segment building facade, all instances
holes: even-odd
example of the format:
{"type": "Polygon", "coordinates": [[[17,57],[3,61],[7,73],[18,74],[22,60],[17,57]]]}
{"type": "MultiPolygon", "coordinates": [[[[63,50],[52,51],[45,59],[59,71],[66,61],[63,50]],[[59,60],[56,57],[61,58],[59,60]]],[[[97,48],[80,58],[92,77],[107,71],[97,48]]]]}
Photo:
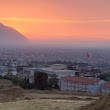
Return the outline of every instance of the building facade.
{"type": "Polygon", "coordinates": [[[79,91],[83,92],[98,93],[101,91],[101,85],[105,82],[103,80],[93,79],[81,77],[71,76],[67,76],[62,78],[61,77],[60,84],[60,89],[63,91],[74,91],[78,92],[79,91]]]}
{"type": "Polygon", "coordinates": [[[106,94],[109,93],[110,93],[110,82],[104,82],[106,83],[102,84],[101,88],[101,92],[106,94]]]}

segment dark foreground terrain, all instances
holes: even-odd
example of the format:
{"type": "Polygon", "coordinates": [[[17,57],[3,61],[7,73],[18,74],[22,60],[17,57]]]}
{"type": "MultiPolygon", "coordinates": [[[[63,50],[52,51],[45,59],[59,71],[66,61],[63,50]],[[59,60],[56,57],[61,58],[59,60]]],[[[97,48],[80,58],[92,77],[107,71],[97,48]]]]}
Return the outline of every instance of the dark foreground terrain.
{"type": "Polygon", "coordinates": [[[12,88],[8,89],[0,90],[0,110],[45,110],[43,109],[48,110],[75,110],[80,108],[81,107],[91,103],[95,101],[99,97],[87,96],[82,96],[77,94],[65,93],[55,92],[46,91],[30,90],[24,90],[20,88],[12,88]]]}

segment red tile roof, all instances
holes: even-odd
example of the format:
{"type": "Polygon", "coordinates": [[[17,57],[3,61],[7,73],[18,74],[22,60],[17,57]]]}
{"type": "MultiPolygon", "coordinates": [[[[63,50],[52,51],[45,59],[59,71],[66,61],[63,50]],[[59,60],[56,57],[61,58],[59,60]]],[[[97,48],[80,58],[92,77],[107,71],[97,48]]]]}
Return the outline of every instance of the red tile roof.
{"type": "Polygon", "coordinates": [[[105,88],[110,88],[110,82],[106,82],[101,86],[105,88]]]}
{"type": "Polygon", "coordinates": [[[66,76],[62,78],[64,79],[63,80],[67,81],[78,82],[90,84],[94,84],[98,82],[100,80],[94,79],[85,78],[81,77],[71,76],[66,76]]]}

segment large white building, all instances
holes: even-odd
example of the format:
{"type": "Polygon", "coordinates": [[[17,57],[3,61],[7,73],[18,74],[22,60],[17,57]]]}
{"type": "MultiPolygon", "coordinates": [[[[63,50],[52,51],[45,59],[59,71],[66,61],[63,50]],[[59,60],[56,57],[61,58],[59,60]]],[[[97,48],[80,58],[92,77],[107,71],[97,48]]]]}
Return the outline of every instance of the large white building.
{"type": "Polygon", "coordinates": [[[103,84],[106,82],[103,80],[93,79],[81,77],[71,76],[66,76],[60,79],[60,90],[65,91],[77,91],[75,92],[80,91],[85,92],[98,93],[103,91],[101,91],[102,85],[103,84]]]}
{"type": "Polygon", "coordinates": [[[79,72],[75,70],[66,70],[68,69],[62,70],[59,69],[57,70],[50,67],[46,67],[48,68],[41,68],[42,71],[46,72],[46,73],[51,75],[52,74],[56,74],[58,77],[59,78],[66,76],[79,76],[79,72]]]}

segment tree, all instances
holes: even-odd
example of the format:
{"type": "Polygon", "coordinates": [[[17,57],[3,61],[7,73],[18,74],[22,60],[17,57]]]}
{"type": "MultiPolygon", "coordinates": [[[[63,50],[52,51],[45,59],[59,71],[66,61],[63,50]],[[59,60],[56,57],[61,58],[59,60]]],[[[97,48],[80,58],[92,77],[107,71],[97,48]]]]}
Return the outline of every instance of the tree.
{"type": "Polygon", "coordinates": [[[100,79],[102,79],[106,81],[109,81],[110,83],[110,73],[104,73],[106,74],[101,74],[100,77],[100,79]]]}
{"type": "Polygon", "coordinates": [[[45,90],[47,88],[48,82],[48,74],[43,72],[38,72],[40,73],[35,73],[34,78],[35,87],[36,89],[45,90]]]}
{"type": "Polygon", "coordinates": [[[58,83],[59,79],[58,80],[58,75],[54,74],[52,74],[49,79],[48,82],[48,83],[49,88],[59,89],[58,83]]]}

